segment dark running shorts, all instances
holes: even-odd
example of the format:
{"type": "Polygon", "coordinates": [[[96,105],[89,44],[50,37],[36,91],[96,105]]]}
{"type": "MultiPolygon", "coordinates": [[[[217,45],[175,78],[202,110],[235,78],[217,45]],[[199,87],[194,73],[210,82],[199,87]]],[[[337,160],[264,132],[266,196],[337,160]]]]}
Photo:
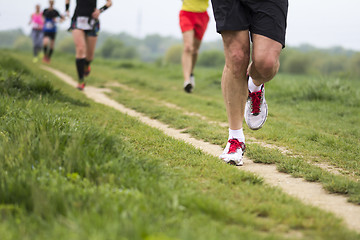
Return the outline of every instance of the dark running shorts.
{"type": "Polygon", "coordinates": [[[93,25],[92,23],[91,29],[87,30],[85,30],[80,27],[78,27],[77,19],[78,18],[74,17],[71,22],[70,28],[67,30],[70,32],[74,29],[79,29],[84,31],[86,36],[97,37],[100,30],[100,22],[97,20],[96,19],[93,25]]]}
{"type": "Polygon", "coordinates": [[[235,31],[248,30],[252,33],[262,35],[281,43],[284,48],[285,44],[286,25],[288,8],[288,0],[212,0],[213,11],[216,23],[217,32],[220,33],[226,30],[235,31]]]}
{"type": "Polygon", "coordinates": [[[51,40],[55,40],[56,34],[56,32],[44,32],[44,36],[43,34],[44,37],[49,37],[51,40]]]}

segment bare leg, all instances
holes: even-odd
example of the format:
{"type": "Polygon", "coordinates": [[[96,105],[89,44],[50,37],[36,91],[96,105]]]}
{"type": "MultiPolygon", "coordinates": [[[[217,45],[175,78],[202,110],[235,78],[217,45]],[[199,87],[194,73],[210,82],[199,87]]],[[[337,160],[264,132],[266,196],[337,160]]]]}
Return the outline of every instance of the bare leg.
{"type": "Polygon", "coordinates": [[[76,52],[76,58],[78,59],[85,58],[86,56],[86,44],[85,35],[84,31],[77,29],[73,29],[72,31],[73,39],[75,44],[76,52]]]}
{"type": "Polygon", "coordinates": [[[193,73],[197,60],[198,56],[199,49],[201,44],[201,40],[200,40],[195,37],[193,42],[193,46],[192,61],[191,73],[193,73]]]}
{"type": "Polygon", "coordinates": [[[194,30],[190,30],[183,33],[183,47],[182,60],[182,64],[183,72],[184,82],[189,81],[189,78],[191,73],[194,66],[193,62],[194,42],[194,30]]]}
{"type": "Polygon", "coordinates": [[[83,30],[75,29],[72,32],[76,50],[76,66],[78,74],[79,82],[78,89],[81,90],[84,88],[84,72],[86,53],[86,48],[87,50],[86,43],[85,34],[83,30]]]}
{"type": "Polygon", "coordinates": [[[279,57],[282,49],[282,44],[271,39],[261,35],[253,34],[252,38],[253,40],[253,46],[252,61],[250,65],[248,70],[250,75],[253,79],[254,84],[258,86],[271,80],[275,76],[278,71],[280,65],[279,61],[279,57]]]}
{"type": "Polygon", "coordinates": [[[248,96],[247,78],[246,75],[247,69],[249,62],[250,52],[249,31],[240,31],[236,32],[232,31],[223,31],[222,36],[224,44],[225,60],[225,65],[222,78],[222,90],[227,112],[229,124],[229,128],[234,130],[241,129],[243,125],[245,104],[248,96]]]}
{"type": "Polygon", "coordinates": [[[86,47],[87,45],[86,52],[86,60],[88,61],[92,61],[94,57],[96,43],[97,41],[97,37],[95,36],[89,36],[87,37],[86,38],[86,47]]]}
{"type": "Polygon", "coordinates": [[[248,104],[246,105],[245,120],[250,129],[257,130],[261,128],[267,119],[268,109],[265,98],[264,92],[264,88],[260,87],[263,83],[269,82],[275,75],[278,71],[279,67],[279,56],[282,48],[282,44],[264,36],[253,34],[252,38],[253,40],[253,45],[252,62],[249,66],[248,71],[251,78],[249,78],[249,84],[248,86],[250,91],[248,104]]]}
{"type": "Polygon", "coordinates": [[[53,49],[55,44],[55,39],[53,40],[54,39],[50,39],[50,49],[53,49]]]}
{"type": "Polygon", "coordinates": [[[86,36],[86,44],[87,48],[86,51],[86,55],[84,67],[84,77],[89,76],[91,69],[90,65],[92,60],[94,59],[95,48],[97,40],[97,36],[86,36]]]}

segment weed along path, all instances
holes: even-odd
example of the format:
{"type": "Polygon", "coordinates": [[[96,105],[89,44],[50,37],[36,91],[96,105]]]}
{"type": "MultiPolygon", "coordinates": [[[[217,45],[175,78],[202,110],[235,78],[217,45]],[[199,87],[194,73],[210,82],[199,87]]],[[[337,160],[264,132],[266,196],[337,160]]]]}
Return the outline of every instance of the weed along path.
{"type": "MultiPolygon", "coordinates": [[[[246,157],[244,159],[244,165],[238,169],[249,171],[262,177],[267,184],[281,188],[285,192],[301,200],[305,203],[312,205],[333,213],[340,218],[342,218],[349,228],[354,230],[360,233],[360,206],[348,202],[346,197],[334,194],[329,194],[322,188],[321,184],[308,182],[300,178],[295,178],[287,174],[278,172],[275,165],[268,165],[255,163],[246,157]]],[[[112,90],[87,86],[83,92],[86,96],[96,102],[113,108],[123,113],[136,118],[140,121],[152,127],[159,129],[168,135],[177,139],[182,140],[200,149],[204,152],[214,156],[220,155],[223,149],[219,146],[198,140],[179,130],[171,128],[159,121],[150,118],[140,113],[128,108],[117,102],[109,98],[106,93],[112,90]]],[[[77,83],[69,76],[57,70],[47,66],[41,66],[41,68],[55,75],[62,80],[75,88],[77,83]]]]}

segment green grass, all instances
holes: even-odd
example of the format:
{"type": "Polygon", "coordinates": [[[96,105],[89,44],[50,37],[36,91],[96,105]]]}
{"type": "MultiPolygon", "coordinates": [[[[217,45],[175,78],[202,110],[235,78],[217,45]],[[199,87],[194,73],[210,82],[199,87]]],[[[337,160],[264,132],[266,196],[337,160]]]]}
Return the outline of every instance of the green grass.
{"type": "MultiPolygon", "coordinates": [[[[246,134],[287,147],[296,153],[303,155],[310,158],[316,157],[320,160],[341,168],[360,177],[359,162],[359,147],[360,131],[357,127],[360,123],[359,117],[360,113],[360,84],[359,80],[330,78],[318,79],[301,76],[279,75],[267,85],[267,101],[269,102],[270,114],[268,121],[264,128],[260,131],[251,132],[246,128],[246,134]]],[[[175,104],[190,112],[198,113],[213,121],[226,122],[227,118],[220,90],[221,69],[214,69],[196,68],[197,85],[195,93],[190,95],[183,92],[181,70],[179,66],[161,67],[155,65],[136,63],[132,63],[130,69],[122,66],[127,64],[99,60],[93,75],[88,81],[94,85],[103,86],[108,82],[118,81],[137,90],[138,101],[153,98],[175,104]]],[[[133,99],[128,99],[131,94],[120,88],[115,88],[116,92],[113,96],[126,105],[148,114],[157,119],[160,106],[144,107],[133,99]]],[[[183,122],[177,126],[173,123],[177,128],[186,128],[194,126],[191,121],[185,127],[183,122]]],[[[73,70],[66,67],[60,67],[64,70],[76,77],[73,70]]],[[[224,139],[223,135],[215,134],[221,136],[211,141],[218,143],[224,139]]],[[[167,116],[163,116],[161,121],[168,122],[174,122],[167,116]]],[[[164,106],[161,114],[170,110],[164,106]]],[[[184,116],[186,122],[188,117],[184,116]]],[[[180,110],[177,114],[182,114],[180,110]]]]}
{"type": "MultiPolygon", "coordinates": [[[[270,109],[269,118],[264,128],[255,132],[245,128],[245,134],[288,148],[296,155],[301,155],[304,163],[313,161],[325,163],[342,169],[345,174],[344,179],[348,175],[358,180],[360,176],[359,157],[360,147],[359,143],[360,135],[359,129],[360,101],[360,82],[355,79],[342,79],[330,78],[316,79],[304,76],[279,75],[267,85],[267,99],[270,109]]],[[[94,85],[105,86],[107,82],[117,81],[136,89],[136,93],[119,88],[112,88],[116,92],[111,94],[113,98],[129,107],[137,110],[179,129],[184,129],[195,137],[223,146],[227,133],[226,128],[211,124],[195,116],[188,116],[181,111],[164,106],[153,100],[169,102],[175,104],[187,111],[198,113],[212,121],[226,122],[226,114],[220,90],[221,69],[196,68],[197,86],[195,93],[190,95],[183,92],[181,82],[181,70],[179,66],[161,67],[149,64],[131,63],[131,68],[123,67],[126,63],[111,62],[100,59],[97,67],[98,73],[94,72],[93,76],[90,80],[94,85]]],[[[318,171],[317,167],[307,164],[308,171],[318,171]]]]}
{"type": "MultiPolygon", "coordinates": [[[[245,126],[245,134],[289,149],[295,155],[302,156],[301,160],[309,175],[318,175],[319,168],[308,163],[312,162],[329,164],[342,170],[343,176],[330,175],[324,169],[321,174],[330,176],[330,180],[323,178],[313,178],[312,181],[321,181],[330,192],[340,192],[332,188],[327,188],[328,181],[336,181],[341,178],[341,182],[350,182],[342,193],[349,194],[350,201],[360,204],[360,193],[351,189],[359,189],[360,169],[359,144],[360,134],[359,125],[360,105],[360,81],[356,79],[316,78],[306,76],[286,75],[279,75],[267,85],[267,100],[270,112],[266,125],[259,131],[251,131],[245,126]]],[[[114,91],[110,96],[128,107],[144,113],[153,118],[161,121],[191,134],[195,137],[216,144],[224,146],[227,133],[226,128],[218,125],[209,123],[209,121],[226,122],[227,119],[220,88],[221,69],[196,68],[197,87],[194,94],[186,94],[182,89],[181,66],[162,66],[133,62],[121,62],[102,60],[97,60],[97,64],[93,67],[94,71],[89,79],[89,83],[101,87],[111,82],[119,82],[136,90],[135,94],[131,91],[117,87],[111,87],[114,91]],[[160,102],[168,102],[179,106],[182,110],[169,108],[160,102]],[[207,120],[185,114],[182,111],[193,112],[204,116],[207,120]]],[[[59,58],[57,66],[75,78],[74,67],[59,58]]],[[[248,150],[249,157],[256,154],[248,150]]],[[[274,162],[278,165],[282,163],[274,162]]]]}
{"type": "Polygon", "coordinates": [[[0,235],[3,239],[242,239],[359,239],[359,235],[347,230],[337,218],[316,208],[307,206],[276,189],[263,184],[261,178],[234,168],[182,142],[166,136],[158,130],[146,126],[134,119],[111,109],[87,100],[84,95],[31,64],[31,57],[16,54],[25,64],[13,58],[0,59],[0,235]]]}
{"type": "MultiPolygon", "coordinates": [[[[282,125],[284,129],[289,131],[290,134],[286,131],[277,134],[276,138],[286,138],[289,145],[297,151],[313,156],[318,156],[324,161],[348,171],[353,172],[356,176],[360,176],[360,170],[358,166],[360,159],[358,153],[360,149],[359,145],[360,133],[358,126],[360,123],[360,93],[359,89],[360,85],[360,81],[356,80],[338,79],[311,79],[304,77],[281,76],[280,81],[275,81],[270,90],[269,98],[274,98],[274,118],[277,121],[275,127],[282,125]],[[279,89],[282,82],[283,92],[279,89]]],[[[269,135],[270,139],[276,136],[269,135]]]]}
{"type": "Polygon", "coordinates": [[[340,175],[335,175],[319,167],[313,165],[304,160],[304,158],[297,156],[298,157],[284,155],[277,150],[273,150],[264,148],[256,144],[248,144],[247,152],[249,156],[254,162],[259,163],[272,164],[276,164],[279,171],[290,174],[295,177],[299,177],[303,178],[308,181],[313,182],[321,182],[326,190],[333,193],[348,195],[348,201],[358,204],[360,203],[360,186],[357,181],[352,178],[346,176],[340,175]]]}

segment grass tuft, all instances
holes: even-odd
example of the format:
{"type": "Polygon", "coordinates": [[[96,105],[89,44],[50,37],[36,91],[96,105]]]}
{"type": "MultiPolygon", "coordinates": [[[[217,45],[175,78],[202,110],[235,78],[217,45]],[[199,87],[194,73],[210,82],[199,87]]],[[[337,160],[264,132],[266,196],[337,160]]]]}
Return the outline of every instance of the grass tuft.
{"type": "MultiPolygon", "coordinates": [[[[31,56],[13,54],[32,70],[30,74],[17,72],[20,87],[11,87],[13,94],[6,93],[7,89],[1,89],[5,94],[0,95],[0,233],[3,240],[14,239],[208,239],[287,239],[291,238],[322,239],[357,239],[359,234],[349,231],[335,216],[302,204],[297,200],[284,194],[278,189],[267,186],[261,178],[220,162],[217,158],[207,155],[185,143],[166,136],[158,130],[145,126],[135,119],[98,104],[92,103],[76,90],[65,85],[56,78],[45,74],[31,63],[31,56]],[[46,93],[30,87],[33,76],[40,76],[38,80],[43,81],[48,76],[53,90],[46,93]],[[62,86],[62,93],[52,86],[62,86]]],[[[173,67],[157,69],[144,65],[139,71],[144,78],[134,84],[152,85],[146,81],[152,80],[154,86],[139,94],[123,93],[127,97],[134,96],[135,100],[143,101],[148,111],[159,119],[166,120],[157,110],[165,115],[168,109],[161,107],[146,97],[160,95],[163,100],[174,99],[174,103],[189,111],[198,112],[213,120],[224,117],[219,112],[220,100],[212,104],[212,91],[190,96],[172,88],[181,75],[176,71],[168,71],[173,67]],[[169,79],[164,80],[161,76],[167,72],[169,79]],[[159,85],[167,89],[163,92],[159,85]],[[149,73],[144,76],[142,71],[149,73]]],[[[224,130],[194,116],[189,116],[182,121],[174,119],[174,126],[193,126],[189,131],[194,132],[198,129],[199,138],[208,137],[210,141],[219,141],[225,138],[224,130]]],[[[89,81],[99,81],[100,85],[113,76],[131,83],[138,71],[127,72],[125,68],[114,71],[107,69],[102,77],[90,77],[89,81]]],[[[67,58],[58,57],[53,62],[60,68],[73,69],[67,58]]],[[[299,159],[294,172],[307,173],[306,166],[299,159]]],[[[270,156],[279,153],[263,151],[269,162],[279,160],[270,156]]],[[[247,154],[255,154],[257,146],[251,143],[247,154]]],[[[174,109],[169,113],[181,118],[185,115],[174,109]]],[[[143,106],[129,100],[128,104],[144,110],[143,106]]],[[[2,70],[1,81],[8,80],[9,75],[2,70]]],[[[104,61],[107,67],[114,67],[117,63],[104,61]]],[[[93,64],[94,69],[104,66],[93,64]]]]}

